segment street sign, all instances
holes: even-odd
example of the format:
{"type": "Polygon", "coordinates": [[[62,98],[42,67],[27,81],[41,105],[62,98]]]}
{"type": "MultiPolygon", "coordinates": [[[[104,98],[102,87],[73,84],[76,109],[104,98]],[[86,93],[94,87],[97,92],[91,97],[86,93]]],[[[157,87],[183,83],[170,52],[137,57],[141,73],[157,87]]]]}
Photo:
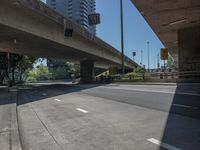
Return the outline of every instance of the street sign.
{"type": "Polygon", "coordinates": [[[88,19],[89,25],[93,25],[100,24],[100,14],[98,13],[94,13],[96,14],[92,14],[88,15],[88,19]]]}
{"type": "Polygon", "coordinates": [[[133,52],[132,55],[135,56],[136,56],[136,52],[133,52]]]}
{"type": "Polygon", "coordinates": [[[167,60],[168,58],[168,49],[164,48],[161,48],[160,54],[161,60],[167,60]]]}

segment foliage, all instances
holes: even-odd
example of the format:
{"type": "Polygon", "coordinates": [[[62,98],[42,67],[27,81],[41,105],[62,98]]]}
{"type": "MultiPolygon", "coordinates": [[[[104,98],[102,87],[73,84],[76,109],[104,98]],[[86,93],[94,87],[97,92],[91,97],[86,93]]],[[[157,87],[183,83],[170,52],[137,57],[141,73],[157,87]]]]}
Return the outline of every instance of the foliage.
{"type": "Polygon", "coordinates": [[[172,58],[173,57],[169,57],[168,61],[167,62],[167,66],[166,64],[167,69],[170,69],[175,70],[176,68],[174,61],[172,58]]]}
{"type": "Polygon", "coordinates": [[[45,80],[50,80],[48,79],[55,80],[66,79],[70,79],[74,77],[75,76],[80,76],[80,71],[79,73],[80,68],[79,66],[69,62],[60,62],[53,61],[56,62],[55,65],[53,65],[48,68],[48,67],[43,65],[43,64],[38,65],[37,67],[29,70],[28,72],[26,81],[31,82],[35,82],[45,80]]]}
{"type": "Polygon", "coordinates": [[[27,70],[28,69],[33,69],[33,65],[36,61],[37,58],[33,57],[23,56],[23,57],[19,63],[18,64],[18,68],[21,73],[25,73],[27,70]]]}
{"type": "Polygon", "coordinates": [[[7,64],[8,66],[7,61],[7,54],[5,53],[0,53],[0,84],[2,84],[4,79],[8,74],[7,73],[7,64]]]}
{"type": "Polygon", "coordinates": [[[146,69],[145,71],[145,68],[141,67],[138,67],[135,71],[135,73],[145,73],[146,69]]]}
{"type": "Polygon", "coordinates": [[[26,81],[30,82],[34,82],[44,80],[48,80],[50,77],[50,75],[48,67],[47,67],[42,64],[40,65],[39,65],[35,68],[29,71],[27,77],[26,81]]]}
{"type": "Polygon", "coordinates": [[[26,81],[31,82],[37,82],[36,78],[32,76],[29,76],[26,80],[26,81]]]}
{"type": "Polygon", "coordinates": [[[141,80],[142,78],[142,77],[141,73],[132,72],[127,74],[121,75],[120,80],[141,80]]]}
{"type": "Polygon", "coordinates": [[[8,73],[8,54],[4,52],[0,53],[0,84],[2,84],[5,77],[8,77],[8,74],[13,73],[12,74],[12,79],[13,83],[15,81],[15,77],[16,73],[17,72],[21,79],[22,74],[24,74],[27,69],[31,69],[33,66],[33,65],[37,58],[33,57],[29,57],[24,55],[14,54],[10,54],[10,72],[8,73]]]}
{"type": "Polygon", "coordinates": [[[52,79],[65,79],[66,77],[66,71],[64,67],[59,67],[57,68],[50,68],[49,70],[52,75],[52,79]]]}
{"type": "Polygon", "coordinates": [[[76,76],[76,77],[80,76],[79,70],[80,70],[79,66],[69,62],[65,62],[67,63],[63,63],[59,65],[57,65],[49,69],[51,74],[52,74],[52,79],[70,79],[73,77],[71,76],[76,76]]]}

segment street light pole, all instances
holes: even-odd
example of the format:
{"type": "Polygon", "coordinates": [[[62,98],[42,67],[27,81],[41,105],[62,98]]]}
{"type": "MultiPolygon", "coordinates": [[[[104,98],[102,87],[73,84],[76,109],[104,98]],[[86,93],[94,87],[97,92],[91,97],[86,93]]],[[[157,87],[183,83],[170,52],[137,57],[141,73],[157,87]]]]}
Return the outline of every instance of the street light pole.
{"type": "Polygon", "coordinates": [[[157,68],[159,71],[160,66],[159,59],[159,54],[158,52],[157,59],[157,68]]]}
{"type": "Polygon", "coordinates": [[[141,63],[140,63],[142,67],[143,65],[143,50],[141,50],[141,63]]]}
{"type": "Polygon", "coordinates": [[[150,70],[150,66],[149,53],[149,46],[150,42],[148,41],[147,40],[147,44],[148,54],[148,73],[150,70]]]}
{"type": "Polygon", "coordinates": [[[124,38],[123,23],[123,4],[122,0],[120,0],[120,8],[121,22],[121,48],[122,56],[121,60],[122,66],[122,74],[124,74],[124,38]]]}

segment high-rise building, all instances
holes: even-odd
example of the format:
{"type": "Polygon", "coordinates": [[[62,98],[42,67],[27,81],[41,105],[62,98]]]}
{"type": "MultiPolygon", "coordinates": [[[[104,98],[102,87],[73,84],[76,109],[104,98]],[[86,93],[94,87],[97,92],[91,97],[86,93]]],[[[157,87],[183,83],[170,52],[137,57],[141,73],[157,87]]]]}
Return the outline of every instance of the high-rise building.
{"type": "Polygon", "coordinates": [[[60,13],[64,16],[69,18],[73,20],[86,29],[91,33],[95,35],[96,33],[96,27],[95,25],[91,26],[89,25],[88,20],[88,15],[90,14],[94,14],[96,9],[96,4],[95,0],[47,0],[47,5],[48,5],[52,8],[60,13]]]}

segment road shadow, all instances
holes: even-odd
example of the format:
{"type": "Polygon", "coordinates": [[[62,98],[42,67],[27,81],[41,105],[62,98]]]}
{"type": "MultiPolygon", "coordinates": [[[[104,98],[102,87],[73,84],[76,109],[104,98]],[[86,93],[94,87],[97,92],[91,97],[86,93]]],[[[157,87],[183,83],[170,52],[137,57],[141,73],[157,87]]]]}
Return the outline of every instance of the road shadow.
{"type": "Polygon", "coordinates": [[[200,96],[198,95],[200,91],[200,86],[192,85],[188,85],[178,84],[176,90],[176,92],[173,99],[166,122],[165,126],[163,129],[163,134],[161,138],[162,145],[160,146],[159,150],[167,150],[165,149],[174,150],[200,150],[200,96]],[[194,93],[190,95],[186,93],[194,93]],[[181,91],[184,94],[180,94],[181,91]],[[170,146],[174,146],[175,147],[170,147],[170,146]]]}
{"type": "Polygon", "coordinates": [[[6,87],[5,86],[3,87],[4,86],[0,87],[0,107],[2,105],[13,104],[11,103],[16,103],[16,97],[15,99],[16,95],[16,91],[12,90],[10,90],[6,87]]]}
{"type": "Polygon", "coordinates": [[[41,85],[30,86],[32,85],[27,86],[23,86],[19,87],[18,92],[18,96],[17,105],[21,105],[32,102],[37,101],[43,100],[48,98],[55,97],[61,95],[68,94],[76,92],[79,92],[83,90],[92,88],[97,87],[103,85],[101,84],[90,84],[86,85],[82,84],[75,84],[77,85],[71,84],[55,84],[53,85],[45,85],[39,86],[41,85]]]}

